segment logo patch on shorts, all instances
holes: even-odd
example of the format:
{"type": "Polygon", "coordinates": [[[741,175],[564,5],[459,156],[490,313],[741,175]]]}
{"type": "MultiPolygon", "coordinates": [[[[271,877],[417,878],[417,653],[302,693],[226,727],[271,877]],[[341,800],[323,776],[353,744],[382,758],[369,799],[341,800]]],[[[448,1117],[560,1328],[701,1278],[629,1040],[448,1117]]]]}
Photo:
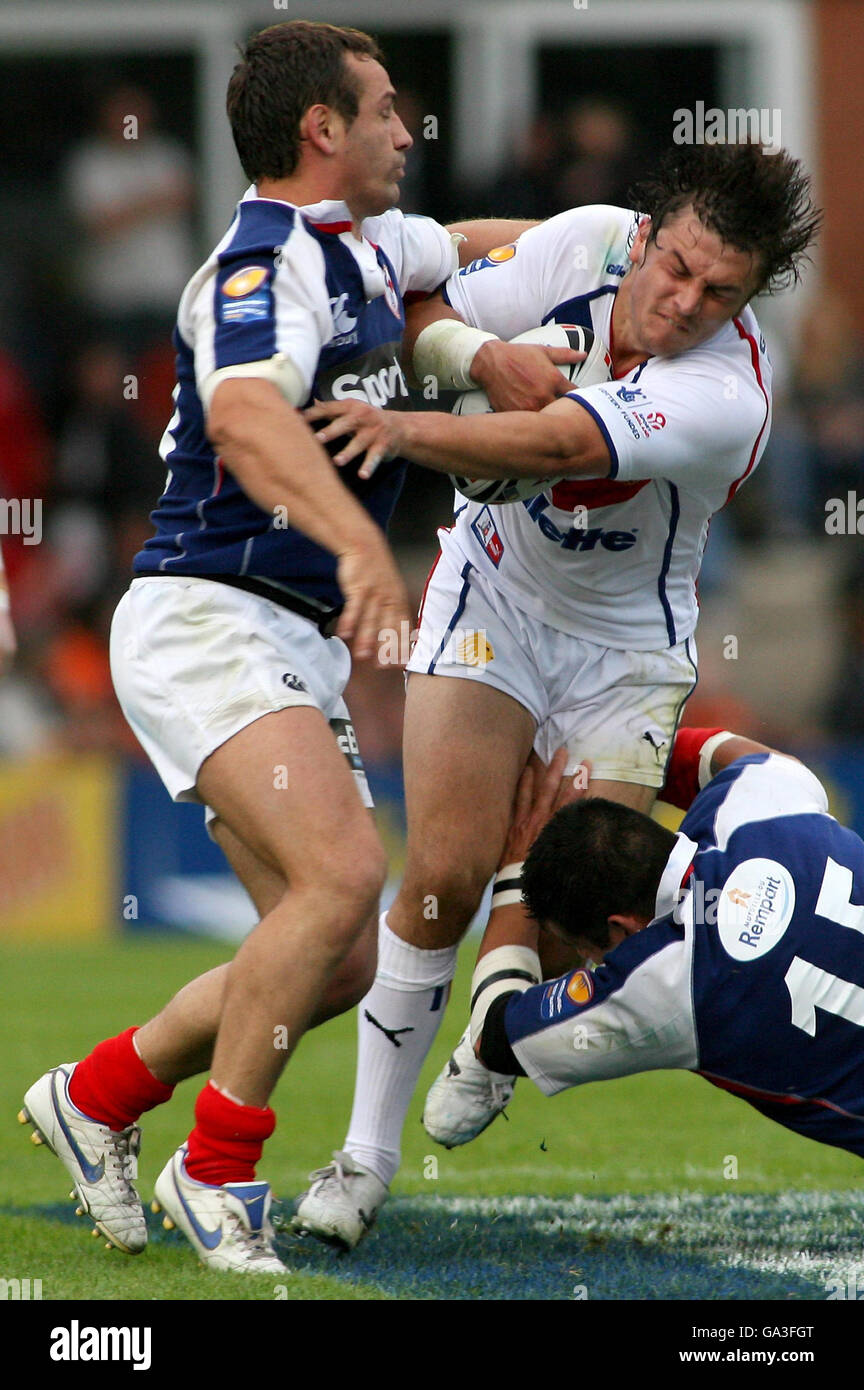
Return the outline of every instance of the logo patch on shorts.
{"type": "Polygon", "coordinates": [[[572,1002],[578,1005],[587,1004],[593,998],[594,990],[594,981],[589,971],[580,969],[571,976],[567,984],[566,993],[572,1002]]]}
{"type": "Polygon", "coordinates": [[[471,527],[480,543],[494,565],[498,567],[504,552],[503,542],[497,530],[492,514],[487,506],[482,509],[471,523],[471,527]]]}
{"type": "Polygon", "coordinates": [[[282,674],[282,683],[290,689],[300,692],[308,692],[308,686],[297,676],[293,673],[287,672],[282,674]]]}
{"type": "Polygon", "coordinates": [[[466,634],[453,650],[452,660],[470,666],[484,666],[494,658],[494,651],[483,630],[466,634]]]}

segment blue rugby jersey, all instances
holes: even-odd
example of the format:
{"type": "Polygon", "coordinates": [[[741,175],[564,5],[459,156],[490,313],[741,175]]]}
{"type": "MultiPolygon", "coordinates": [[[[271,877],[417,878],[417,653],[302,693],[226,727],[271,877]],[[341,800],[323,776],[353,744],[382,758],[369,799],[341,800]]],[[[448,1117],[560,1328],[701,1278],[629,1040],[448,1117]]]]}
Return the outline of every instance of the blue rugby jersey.
{"type": "MultiPolygon", "coordinates": [[[[300,209],[288,203],[258,197],[254,186],[243,196],[227,234],[187,285],[180,303],[174,341],[178,353],[174,410],[159,449],[168,469],[166,488],[151,516],[156,529],[134,560],[135,574],[234,575],[283,586],[318,604],[340,603],[335,556],[248,499],[207,440],[200,390],[215,371],[285,354],[297,369],[307,391],[307,400],[356,397],[382,407],[408,408],[408,390],[399,360],[404,321],[402,293],[434,290],[452,270],[456,253],[447,231],[426,217],[404,217],[396,209],[364,222],[362,242],[351,234],[351,215],[344,203],[327,202],[300,209]]],[[[381,527],[386,527],[403,481],[404,463],[396,459],[381,465],[369,481],[358,481],[355,466],[339,474],[381,527]]]]}
{"type": "Polygon", "coordinates": [[[812,773],[791,759],[765,754],[741,758],[718,774],[695,799],[682,825],[658,890],[656,919],[611,951],[596,971],[581,970],[511,997],[504,1014],[508,1039],[525,1072],[548,1094],[585,1082],[660,1068],[688,1068],[744,1098],[769,1117],[806,1136],[864,1155],[864,842],[829,816],[824,789],[812,773]]]}

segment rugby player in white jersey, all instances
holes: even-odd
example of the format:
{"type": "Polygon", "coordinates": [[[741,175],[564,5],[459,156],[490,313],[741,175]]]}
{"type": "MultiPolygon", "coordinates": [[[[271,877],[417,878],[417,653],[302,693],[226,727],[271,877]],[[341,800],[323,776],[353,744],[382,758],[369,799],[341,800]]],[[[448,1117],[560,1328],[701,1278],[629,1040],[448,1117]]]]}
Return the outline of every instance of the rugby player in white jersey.
{"type": "MultiPolygon", "coordinates": [[[[424,595],[418,639],[409,662],[404,751],[408,844],[405,876],[397,899],[380,923],[378,976],[358,1011],[359,1053],[354,1107],[345,1145],[314,1178],[297,1211],[296,1226],[334,1243],[353,1247],[376,1216],[399,1164],[401,1129],[414,1085],[439,1024],[461,939],[497,866],[518,778],[532,747],[546,760],[560,744],[591,765],[590,793],[648,812],[661,784],[684,701],[696,683],[696,581],[711,514],[726,503],[760,460],[770,425],[770,364],[750,300],[793,279],[818,223],[800,164],[784,152],[764,155],[757,146],[676,147],[637,193],[639,212],[606,206],[579,208],[552,218],[450,278],[441,301],[423,308],[413,361],[418,377],[433,371],[443,385],[465,387],[483,362],[486,392],[498,414],[455,417],[438,413],[389,416],[355,403],[329,403],[308,413],[340,464],[361,460],[361,475],[392,454],[469,478],[548,477],[551,487],[529,502],[492,506],[461,500],[424,595]],[[499,341],[547,321],[591,327],[610,348],[614,380],[579,388],[538,412],[507,410],[512,348],[499,341]]],[[[509,1099],[512,1079],[482,1071],[465,1035],[453,1054],[424,1118],[436,1139],[484,1127],[509,1099]]]]}
{"type": "MultiPolygon", "coordinates": [[[[433,292],[458,264],[451,234],[427,218],[404,218],[394,207],[410,138],[394,108],[394,92],[374,41],[355,30],[297,21],[252,36],[229,84],[228,109],[241,163],[252,182],[227,233],[184,292],[178,315],[176,408],[162,444],[169,477],[153,517],[156,530],[135,560],[136,579],[119,605],[112,631],[112,671],[123,710],[173,797],[203,803],[211,832],[256,904],[260,920],[231,963],[190,983],[152,1021],[102,1042],[82,1062],[53,1068],[28,1090],[21,1117],[67,1166],[80,1207],[111,1245],[134,1254],[147,1243],[143,1209],[134,1185],[140,1114],[167,1100],[178,1081],[213,1067],[196,1104],[196,1126],[158,1178],[155,1196],[212,1268],[273,1274],[284,1270],[271,1245],[268,1183],[256,1179],[255,1167],[276,1120],[268,1098],[299,1037],[307,1028],[355,1003],[373,977],[378,900],[386,867],[342,694],[354,657],[372,657],[380,628],[399,630],[406,608],[404,588],[382,532],[399,491],[401,466],[371,483],[338,472],[296,407],[351,389],[398,409],[408,402],[398,353],[404,322],[401,292],[433,292]]],[[[501,239],[502,226],[468,227],[470,254],[481,254],[501,239]]],[[[547,355],[535,351],[535,369],[563,381],[547,355]]]]}

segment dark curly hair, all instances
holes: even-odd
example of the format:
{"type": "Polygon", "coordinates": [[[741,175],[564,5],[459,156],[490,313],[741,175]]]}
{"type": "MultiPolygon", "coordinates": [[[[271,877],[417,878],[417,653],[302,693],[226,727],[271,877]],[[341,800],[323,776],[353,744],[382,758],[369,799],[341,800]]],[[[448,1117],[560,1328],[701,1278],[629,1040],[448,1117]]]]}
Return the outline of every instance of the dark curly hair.
{"type": "Polygon", "coordinates": [[[604,950],[610,944],[608,917],[619,914],[653,918],[657,891],[667,860],[675,844],[674,834],[641,812],[603,798],[589,798],[559,809],[534,842],[522,869],[522,896],[528,911],[538,922],[553,922],[565,936],[574,937],[604,950]]]}
{"type": "Polygon", "coordinates": [[[651,240],[663,223],[691,204],[702,222],[726,243],[761,258],[761,273],[755,293],[773,293],[800,280],[801,263],[822,222],[822,213],[813,207],[810,197],[810,181],[801,164],[784,150],[765,154],[757,142],[675,145],[666,152],[655,172],[629,191],[630,205],[652,218],[651,240]]]}
{"type": "Polygon", "coordinates": [[[383,56],[374,39],[357,29],[301,20],[271,26],[251,36],[228,83],[227,111],[240,161],[249,180],[287,178],[296,170],[300,155],[300,122],[305,111],[318,103],[334,108],[349,124],[358,114],[358,83],[344,61],[347,53],[383,62],[383,56]]]}

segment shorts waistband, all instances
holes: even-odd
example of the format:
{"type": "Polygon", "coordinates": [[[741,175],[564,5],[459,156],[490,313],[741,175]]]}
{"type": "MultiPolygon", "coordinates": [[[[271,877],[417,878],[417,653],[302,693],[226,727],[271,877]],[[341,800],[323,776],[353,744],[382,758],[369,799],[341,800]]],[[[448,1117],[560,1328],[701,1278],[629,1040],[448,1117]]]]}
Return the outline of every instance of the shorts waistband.
{"type": "Polygon", "coordinates": [[[193,578],[221,584],[246,591],[273,602],[311,622],[326,639],[334,635],[344,605],[328,606],[315,603],[294,592],[252,577],[221,574],[179,575],[158,571],[136,575],[135,578],[193,578]]]}

